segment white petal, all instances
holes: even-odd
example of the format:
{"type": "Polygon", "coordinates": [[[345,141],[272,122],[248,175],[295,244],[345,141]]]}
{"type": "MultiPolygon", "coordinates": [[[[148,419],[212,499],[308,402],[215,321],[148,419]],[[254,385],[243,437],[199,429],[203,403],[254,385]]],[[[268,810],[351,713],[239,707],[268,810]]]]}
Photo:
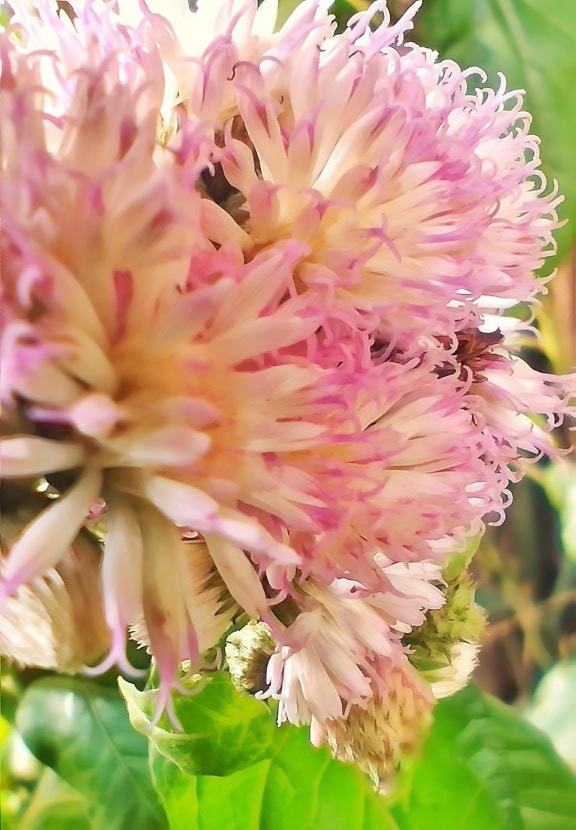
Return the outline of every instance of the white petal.
{"type": "Polygon", "coordinates": [[[223,507],[217,520],[209,531],[215,530],[218,534],[233,541],[236,545],[249,550],[253,553],[264,555],[280,563],[290,565],[300,563],[300,558],[296,552],[287,545],[278,542],[260,525],[254,520],[235,511],[223,507]]]}
{"type": "Polygon", "coordinates": [[[116,373],[112,364],[103,350],[91,337],[76,329],[71,328],[64,331],[59,337],[56,333],[52,338],[51,343],[57,357],[57,363],[73,378],[80,381],[88,387],[103,393],[112,394],[116,383],[116,373]]]}
{"type": "Polygon", "coordinates": [[[264,0],[259,5],[255,15],[253,24],[251,28],[254,35],[264,38],[270,35],[274,32],[278,15],[278,0],[264,0]]]}
{"type": "Polygon", "coordinates": [[[108,435],[124,415],[124,410],[113,401],[109,396],[98,393],[84,395],[69,411],[70,423],[86,435],[100,439],[108,435]]]}
{"type": "Polygon", "coordinates": [[[209,449],[211,439],[208,435],[185,428],[176,426],[172,427],[167,426],[150,433],[144,438],[137,441],[127,442],[125,447],[126,453],[136,464],[142,465],[146,464],[164,466],[184,466],[194,462],[209,449]]]}
{"type": "Polygon", "coordinates": [[[318,318],[304,317],[282,318],[272,317],[262,318],[238,325],[213,340],[213,345],[223,355],[227,357],[227,362],[231,365],[235,365],[245,360],[261,354],[293,344],[304,339],[313,333],[318,326],[318,318]]]}
{"type": "Polygon", "coordinates": [[[223,297],[211,327],[214,332],[223,332],[241,323],[254,320],[279,293],[285,291],[294,266],[298,259],[304,255],[304,245],[294,240],[278,246],[279,250],[261,255],[251,262],[243,280],[223,297]]]}
{"type": "Polygon", "coordinates": [[[156,476],[148,482],[145,488],[146,494],[164,515],[168,517],[178,525],[191,527],[202,532],[213,528],[214,521],[218,513],[218,503],[198,489],[172,479],[156,476]]]}
{"type": "Polygon", "coordinates": [[[224,244],[224,243],[237,245],[241,250],[249,250],[252,246],[252,241],[250,237],[238,224],[234,219],[215,203],[207,199],[202,199],[202,229],[206,237],[217,243],[224,244]]]}
{"type": "Polygon", "coordinates": [[[102,572],[107,622],[110,628],[125,627],[142,616],[142,587],[143,545],[141,528],[135,511],[131,506],[128,499],[113,498],[107,501],[107,530],[102,572]]]}
{"type": "Polygon", "coordinates": [[[143,508],[140,513],[143,547],[143,574],[144,608],[147,618],[148,628],[153,648],[155,640],[162,640],[166,636],[175,650],[179,653],[184,642],[185,633],[189,623],[186,612],[185,593],[187,582],[185,575],[180,536],[173,524],[154,508],[143,508]],[[148,612],[152,612],[153,619],[148,620],[148,612]]]}
{"type": "Polygon", "coordinates": [[[262,527],[254,520],[234,510],[222,507],[212,498],[200,490],[175,480],[155,475],[145,486],[146,495],[162,513],[178,525],[191,528],[203,534],[216,533],[239,547],[247,549],[254,553],[261,554],[285,564],[297,564],[301,561],[298,556],[290,547],[277,541],[262,527]]]}

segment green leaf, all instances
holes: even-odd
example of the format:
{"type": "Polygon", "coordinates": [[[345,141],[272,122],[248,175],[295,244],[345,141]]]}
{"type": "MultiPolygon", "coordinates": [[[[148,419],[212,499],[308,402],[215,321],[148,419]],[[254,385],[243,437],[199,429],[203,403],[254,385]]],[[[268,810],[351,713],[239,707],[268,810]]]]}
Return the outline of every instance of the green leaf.
{"type": "Polygon", "coordinates": [[[276,29],[279,29],[294,11],[300,4],[301,0],[279,0],[278,9],[278,15],[276,29]]]}
{"type": "Polygon", "coordinates": [[[576,18],[573,0],[556,0],[549,2],[536,0],[426,0],[416,19],[416,40],[439,51],[441,57],[454,59],[463,67],[480,66],[487,72],[492,85],[497,84],[497,71],[505,73],[509,88],[526,89],[525,107],[533,116],[532,131],[542,139],[541,152],[544,170],[551,179],[557,179],[566,200],[559,210],[561,217],[572,221],[556,233],[559,261],[573,244],[576,212],[576,177],[574,173],[574,148],[576,144],[576,108],[572,105],[574,79],[576,75],[576,18]]]}
{"type": "Polygon", "coordinates": [[[221,776],[228,775],[270,756],[272,749],[272,738],[275,728],[271,712],[263,702],[237,692],[227,674],[218,672],[203,689],[188,696],[175,697],[174,707],[185,732],[176,732],[165,715],[161,718],[160,725],[149,728],[155,707],[156,691],[141,692],[124,680],[120,680],[120,689],[127,702],[130,719],[134,728],[146,734],[161,754],[172,761],[186,773],[221,776]]]}
{"type": "Polygon", "coordinates": [[[442,816],[442,826],[460,830],[572,830],[576,813],[576,780],[555,753],[548,739],[524,720],[513,710],[470,686],[451,699],[440,702],[436,709],[434,726],[422,754],[410,771],[410,780],[402,801],[391,810],[402,830],[429,830],[432,816],[442,816]]]}
{"type": "Polygon", "coordinates": [[[283,727],[277,731],[274,756],[237,772],[227,777],[191,776],[184,774],[153,747],[151,765],[156,786],[163,800],[172,830],[295,830],[395,830],[396,826],[386,808],[384,800],[374,792],[368,780],[357,768],[334,761],[326,749],[317,750],[310,745],[308,730],[283,727]]]}
{"type": "Polygon", "coordinates": [[[84,799],[78,792],[68,785],[51,769],[45,768],[35,790],[31,801],[26,811],[19,821],[18,826],[19,830],[91,830],[86,811],[86,804],[84,799]]]}
{"type": "Polygon", "coordinates": [[[150,780],[148,765],[148,747],[145,739],[131,728],[124,703],[117,692],[80,681],[66,678],[49,678],[34,682],[24,693],[16,714],[17,729],[34,755],[85,797],[91,830],[159,830],[167,825],[150,780]]]}
{"type": "Polygon", "coordinates": [[[0,667],[0,684],[2,691],[2,718],[9,723],[13,723],[16,710],[21,693],[20,683],[15,669],[4,661],[0,667]]]}

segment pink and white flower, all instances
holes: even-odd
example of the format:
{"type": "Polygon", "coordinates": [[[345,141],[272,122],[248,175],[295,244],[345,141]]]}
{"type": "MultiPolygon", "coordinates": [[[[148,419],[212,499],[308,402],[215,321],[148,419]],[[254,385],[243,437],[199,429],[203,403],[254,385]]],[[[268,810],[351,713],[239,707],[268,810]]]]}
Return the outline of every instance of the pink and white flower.
{"type": "Polygon", "coordinates": [[[552,251],[558,197],[540,175],[538,149],[518,92],[471,88],[474,75],[414,44],[401,45],[419,3],[392,27],[383,2],[354,17],[340,35],[322,0],[306,0],[277,31],[274,0],[201,0],[193,13],[185,1],[77,0],[70,17],[49,0],[39,0],[32,11],[22,4],[2,35],[3,277],[1,401],[6,411],[1,472],[32,492],[38,479],[48,480],[54,500],[16,538],[2,568],[4,599],[56,567],[97,505],[104,532],[102,575],[104,613],[113,639],[109,662],[124,662],[125,631],[135,623],[161,669],[160,709],[167,705],[180,660],[192,660],[221,637],[236,608],[268,623],[281,642],[269,665],[269,693],[281,699],[281,718],[321,725],[384,694],[389,669],[408,672],[403,637],[443,600],[434,583],[444,558],[482,530],[486,515],[502,515],[523,456],[551,451],[548,437],[531,423],[540,414],[552,429],[570,409],[572,381],[535,373],[500,338],[480,335],[517,301],[532,303],[542,284],[533,275],[552,251]],[[208,582],[215,568],[228,596],[225,614],[208,582]],[[285,630],[280,622],[286,602],[296,614],[285,630]],[[381,26],[369,28],[375,12],[384,12],[381,26]]]}
{"type": "Polygon", "coordinates": [[[378,558],[382,587],[380,592],[367,591],[361,583],[346,579],[336,579],[329,587],[310,581],[296,587],[292,599],[299,611],[295,619],[284,631],[278,631],[279,646],[268,662],[267,677],[269,688],[267,693],[279,701],[278,722],[289,721],[295,724],[310,723],[312,740],[321,735],[327,720],[345,717],[351,706],[366,708],[368,701],[386,687],[386,673],[380,670],[382,665],[400,666],[409,664],[401,640],[401,634],[424,622],[426,610],[441,607],[444,600],[442,592],[430,582],[439,579],[439,569],[430,563],[388,564],[382,556],[378,558]]]}

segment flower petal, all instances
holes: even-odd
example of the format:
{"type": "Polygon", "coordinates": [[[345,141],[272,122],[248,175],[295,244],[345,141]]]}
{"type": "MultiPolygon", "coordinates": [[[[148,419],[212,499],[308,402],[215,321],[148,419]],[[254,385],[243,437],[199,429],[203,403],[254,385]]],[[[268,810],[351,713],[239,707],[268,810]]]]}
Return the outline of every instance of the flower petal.
{"type": "Polygon", "coordinates": [[[10,596],[22,583],[30,581],[55,565],[71,545],[83,524],[91,506],[98,497],[102,480],[102,472],[99,468],[87,467],[74,486],[41,513],[25,530],[13,546],[3,568],[3,581],[0,596],[10,596]]]}
{"type": "Polygon", "coordinates": [[[106,621],[112,634],[112,645],[108,656],[98,665],[85,670],[85,674],[92,675],[102,673],[116,664],[125,672],[133,675],[137,673],[129,663],[126,654],[126,633],[128,625],[141,618],[143,614],[142,596],[143,548],[142,533],[138,518],[136,507],[129,499],[116,496],[108,497],[107,504],[107,530],[102,567],[102,578],[106,621]]]}
{"type": "Polygon", "coordinates": [[[86,451],[80,444],[71,442],[55,441],[34,436],[26,436],[22,435],[0,439],[0,470],[3,478],[16,477],[43,476],[53,472],[72,469],[81,465],[86,457],[86,451]]]}
{"type": "Polygon", "coordinates": [[[210,553],[215,564],[230,593],[239,604],[252,618],[261,618],[268,612],[268,602],[257,573],[248,558],[240,548],[214,534],[205,534],[204,537],[210,553]]]}

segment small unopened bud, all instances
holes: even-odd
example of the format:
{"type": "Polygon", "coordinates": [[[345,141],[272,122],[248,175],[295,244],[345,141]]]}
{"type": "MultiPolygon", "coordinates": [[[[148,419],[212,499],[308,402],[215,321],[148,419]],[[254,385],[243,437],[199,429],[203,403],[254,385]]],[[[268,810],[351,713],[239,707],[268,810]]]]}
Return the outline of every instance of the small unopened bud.
{"type": "Polygon", "coordinates": [[[445,585],[446,601],[442,607],[428,611],[425,623],[404,638],[404,643],[410,647],[409,659],[425,680],[431,684],[433,693],[437,699],[453,694],[463,687],[476,667],[479,637],[485,622],[484,610],[474,602],[475,587],[468,572],[462,571],[454,575],[445,585]]]}
{"type": "Polygon", "coordinates": [[[274,653],[276,646],[269,626],[262,622],[250,621],[241,630],[231,633],[227,639],[225,647],[226,660],[232,681],[238,690],[252,694],[262,691],[266,686],[266,670],[270,656],[274,653]]]}
{"type": "Polygon", "coordinates": [[[465,686],[476,667],[479,648],[479,644],[462,641],[452,646],[449,657],[449,664],[437,669],[420,673],[431,685],[432,691],[437,700],[454,694],[465,686]]]}

